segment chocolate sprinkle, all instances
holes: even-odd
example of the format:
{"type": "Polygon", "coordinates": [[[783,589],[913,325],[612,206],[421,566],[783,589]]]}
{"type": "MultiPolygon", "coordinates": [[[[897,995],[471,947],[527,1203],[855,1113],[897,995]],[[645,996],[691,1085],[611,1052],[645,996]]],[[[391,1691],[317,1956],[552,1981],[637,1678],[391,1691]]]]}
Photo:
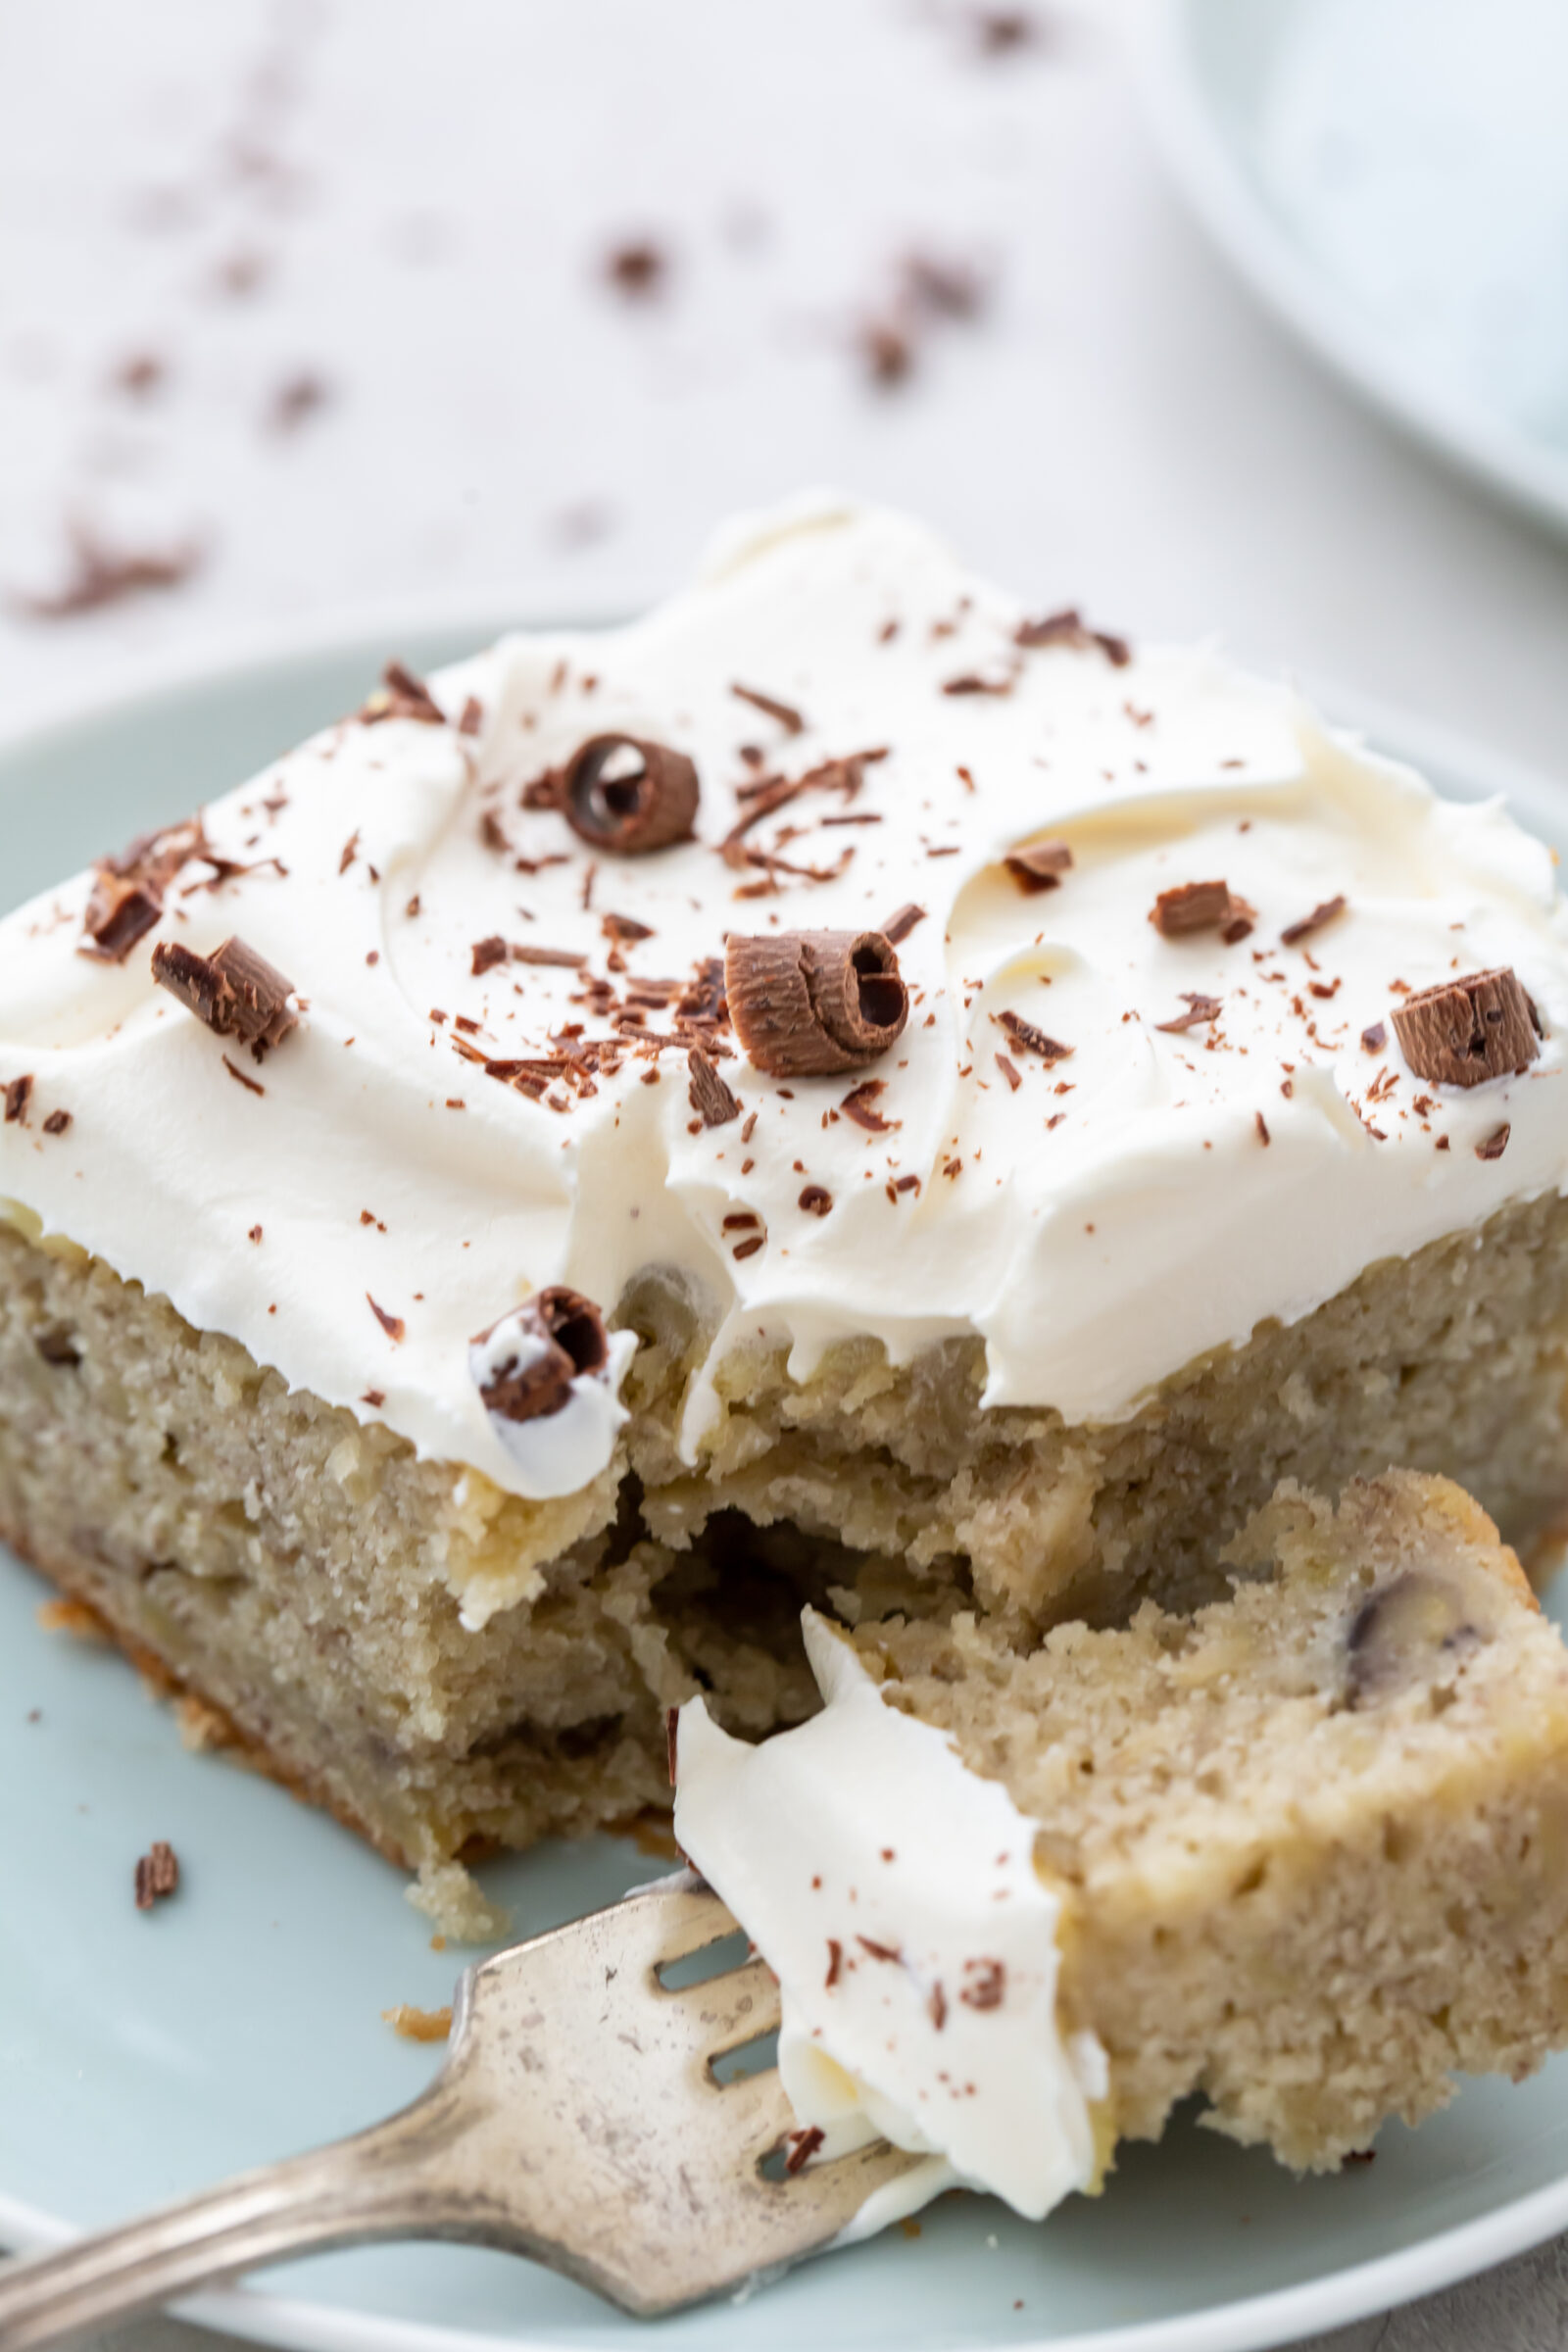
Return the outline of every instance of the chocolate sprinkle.
{"type": "Polygon", "coordinates": [[[690,837],[699,802],[699,781],[695,764],[684,754],[651,741],[622,734],[601,734],[580,745],[562,771],[562,805],[570,828],[591,847],[623,855],[642,855],[690,837]]]}
{"type": "Polygon", "coordinates": [[[208,958],[177,943],[159,943],[152,955],[153,978],[218,1036],[235,1038],[250,1049],[258,1061],[297,1026],[298,1017],[287,1004],[294,984],[238,937],[229,938],[208,958]]]}
{"type": "Polygon", "coordinates": [[[1534,1004],[1510,967],[1496,967],[1415,993],[1392,1009],[1394,1027],[1405,1060],[1416,1076],[1467,1088],[1526,1067],[1539,1056],[1541,1026],[1534,1004]]]}
{"type": "Polygon", "coordinates": [[[725,944],[726,1000],[735,1033],[752,1065],[776,1077],[829,1074],[865,1065],[888,1050],[905,1028],[909,1004],[894,949],[883,933],[821,930],[760,936],[732,934],[725,944]]]}
{"type": "Polygon", "coordinates": [[[688,1066],[690,1074],[689,1099],[705,1127],[712,1127],[729,1122],[740,1115],[741,1104],[717,1071],[711,1059],[699,1048],[693,1047],[688,1054],[688,1066]]]}
{"type": "MultiPolygon", "coordinates": [[[[517,1423],[553,1415],[567,1403],[573,1379],[602,1372],[608,1360],[608,1338],[601,1310],[583,1295],[564,1286],[551,1286],[533,1295],[517,1312],[524,1331],[545,1344],[544,1351],[524,1363],[514,1354],[479,1391],[487,1411],[517,1423]]],[[[481,1345],[491,1333],[478,1334],[474,1345],[481,1345]]]]}
{"type": "Polygon", "coordinates": [[[172,1848],[167,1841],[159,1840],[153,1843],[148,1853],[138,1858],[134,1871],[134,1902],[138,1910],[150,1910],[156,1901],[172,1896],[177,1889],[179,1882],[178,1862],[172,1848]]]}

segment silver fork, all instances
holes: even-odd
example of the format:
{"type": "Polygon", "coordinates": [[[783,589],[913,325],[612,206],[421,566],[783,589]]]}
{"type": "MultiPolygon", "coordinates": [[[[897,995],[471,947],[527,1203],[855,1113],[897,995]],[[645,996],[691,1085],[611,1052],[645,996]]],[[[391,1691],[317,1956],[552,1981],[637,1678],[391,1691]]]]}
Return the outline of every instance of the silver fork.
{"type": "Polygon", "coordinates": [[[431,2086],[409,2107],[355,2136],[238,2179],[145,2218],[41,2255],[0,2264],[0,2345],[8,2352],[54,2344],[286,2257],[378,2240],[428,2237],[478,2243],[526,2255],[573,2278],[637,2316],[652,2317],[779,2269],[833,2241],[871,2193],[919,2160],[880,2143],[829,2163],[805,2162],[774,2066],[724,2082],[715,2064],[777,2029],[777,1984],[760,1959],[684,1985],[666,1985],[663,1973],[737,1931],[714,1893],[687,1871],[468,1969],[457,1986],[449,2057],[431,2086]]]}

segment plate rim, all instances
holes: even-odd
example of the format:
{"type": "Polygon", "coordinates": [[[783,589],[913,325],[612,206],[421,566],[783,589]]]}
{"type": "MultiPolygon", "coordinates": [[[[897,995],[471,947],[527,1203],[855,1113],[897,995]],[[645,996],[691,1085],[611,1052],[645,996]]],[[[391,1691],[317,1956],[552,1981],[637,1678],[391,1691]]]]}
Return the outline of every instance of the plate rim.
{"type": "MultiPolygon", "coordinates": [[[[1547,2240],[1568,2227],[1568,2172],[1561,2179],[1393,2251],[1317,2277],[1185,2314],[1057,2337],[1008,2338],[1014,2352],[1269,2352],[1311,2331],[1344,2326],[1459,2282],[1547,2240]]],[[[180,694],[288,669],[301,662],[383,655],[396,639],[471,633],[479,646],[506,629],[606,626],[624,614],[624,604],[582,619],[540,618],[527,603],[497,624],[502,598],[469,598],[359,607],[322,618],[238,633],[229,641],[151,665],[133,686],[122,681],[0,725],[0,756],[144,712],[180,694]]],[[[170,2307],[179,2318],[285,2352],[562,2352],[559,2340],[452,2328],[236,2285],[208,2291],[170,2307]]],[[[1351,688],[1313,676],[1304,690],[1335,725],[1376,737],[1381,749],[1515,801],[1533,820],[1544,807],[1563,803],[1563,788],[1544,771],[1351,688]]],[[[0,2187],[0,2236],[19,2251],[67,2244],[76,2231],[0,2187]]],[[[600,2341],[590,2332],[580,2340],[588,2352],[600,2341]]]]}
{"type": "Polygon", "coordinates": [[[1452,468],[1505,498],[1515,509],[1560,532],[1568,532],[1568,461],[1495,422],[1484,408],[1432,389],[1354,323],[1354,309],[1337,293],[1333,279],[1310,264],[1258,196],[1210,105],[1190,33],[1196,15],[1212,0],[1130,0],[1123,26],[1145,116],[1172,181],[1192,217],[1267,313],[1396,429],[1452,468]]]}

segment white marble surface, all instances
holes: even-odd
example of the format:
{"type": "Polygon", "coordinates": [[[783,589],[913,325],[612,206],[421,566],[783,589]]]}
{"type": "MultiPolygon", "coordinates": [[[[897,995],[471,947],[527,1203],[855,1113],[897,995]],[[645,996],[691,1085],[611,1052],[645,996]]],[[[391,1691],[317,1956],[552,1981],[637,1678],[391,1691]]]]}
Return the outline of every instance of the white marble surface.
{"type": "MultiPolygon", "coordinates": [[[[429,1],[59,0],[0,10],[0,596],[58,588],[73,517],[127,551],[200,544],[205,562],[187,585],[65,620],[0,611],[0,724],[12,725],[255,632],[372,605],[576,614],[623,609],[677,575],[724,511],[824,478],[929,511],[972,556],[1044,602],[1082,601],[1106,623],[1152,634],[1220,631],[1248,657],[1351,686],[1547,768],[1568,745],[1568,551],[1439,469],[1358,410],[1250,308],[1180,215],[1141,122],[1110,5],[1062,7],[1032,48],[986,59],[961,0],[797,0],[786,10],[715,0],[429,1]],[[993,269],[996,292],[980,319],[934,329],[907,383],[871,387],[854,338],[910,247],[993,269]],[[600,262],[613,239],[647,232],[672,257],[665,296],[637,304],[606,289],[600,262]],[[280,388],[308,373],[328,396],[289,432],[269,421],[280,388]],[[142,393],[116,387],[117,370],[147,354],[166,376],[142,393]]],[[[1483,2281],[1323,2340],[1318,2352],[1537,2352],[1568,2330],[1568,2269],[1558,2247],[1483,2281]]],[[[107,2339],[128,2352],[215,2352],[219,2339],[159,2323],[107,2339]]]]}

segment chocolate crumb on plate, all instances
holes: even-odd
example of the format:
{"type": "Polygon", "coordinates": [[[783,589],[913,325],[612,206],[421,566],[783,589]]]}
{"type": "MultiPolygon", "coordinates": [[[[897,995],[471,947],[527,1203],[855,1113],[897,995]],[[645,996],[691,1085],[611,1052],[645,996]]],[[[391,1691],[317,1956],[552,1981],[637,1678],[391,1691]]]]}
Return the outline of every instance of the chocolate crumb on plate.
{"type": "Polygon", "coordinates": [[[822,930],[790,932],[769,936],[730,934],[725,953],[726,997],[736,1037],[754,1066],[777,1077],[824,1075],[864,1065],[887,1052],[906,1024],[908,1002],[895,951],[883,933],[822,930]]]}
{"type": "Polygon", "coordinates": [[[1391,1010],[1394,1027],[1405,1060],[1416,1076],[1468,1088],[1508,1073],[1520,1071],[1539,1056],[1542,1030],[1535,1005],[1510,967],[1494,967],[1412,994],[1391,1010]]]}
{"type": "Polygon", "coordinates": [[[666,290],[671,269],[670,257],[664,247],[650,236],[623,239],[612,245],[603,257],[602,273],[607,283],[622,297],[636,301],[658,298],[666,290]]]}
{"type": "Polygon", "coordinates": [[[687,756],[669,747],[625,734],[600,734],[581,744],[561,772],[560,802],[571,829],[591,847],[623,855],[642,855],[691,837],[700,796],[697,768],[687,756]]]}
{"type": "Polygon", "coordinates": [[[157,1840],[136,1862],[134,1872],[134,1902],[138,1910],[150,1910],[157,1901],[170,1897],[177,1890],[179,1880],[178,1862],[172,1847],[167,1841],[157,1840]]]}

